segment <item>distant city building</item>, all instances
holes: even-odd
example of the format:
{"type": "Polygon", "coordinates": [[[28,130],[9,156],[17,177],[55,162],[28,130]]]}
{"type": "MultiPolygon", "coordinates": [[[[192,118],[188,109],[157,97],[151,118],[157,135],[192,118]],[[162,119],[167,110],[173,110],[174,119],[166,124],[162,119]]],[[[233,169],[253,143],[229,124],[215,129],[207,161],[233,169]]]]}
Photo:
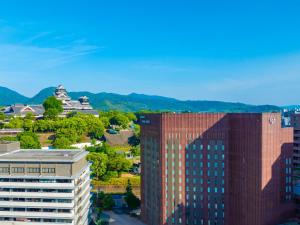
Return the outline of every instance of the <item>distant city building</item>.
{"type": "Polygon", "coordinates": [[[43,115],[45,111],[43,106],[41,105],[31,105],[17,104],[13,104],[15,105],[7,106],[3,111],[6,116],[19,117],[24,117],[29,113],[33,114],[36,118],[43,117],[43,115]]]}
{"type": "Polygon", "coordinates": [[[77,100],[72,100],[65,88],[61,85],[59,85],[55,90],[54,95],[57,99],[62,101],[64,112],[63,110],[63,115],[66,115],[71,112],[79,112],[85,114],[91,114],[98,117],[99,115],[98,111],[93,109],[94,108],[90,105],[88,97],[84,96],[81,97],[77,100]]]}
{"type": "Polygon", "coordinates": [[[143,221],[149,225],[193,224],[202,225],[266,225],[277,224],[294,215],[295,206],[292,197],[292,182],[293,128],[281,128],[281,113],[236,113],[224,114],[220,113],[184,114],[164,113],[162,114],[148,114],[141,117],[141,143],[142,181],[141,192],[143,221]]]}
{"type": "Polygon", "coordinates": [[[0,142],[0,225],[62,225],[88,225],[89,221],[90,197],[90,172],[89,165],[85,158],[88,153],[83,150],[21,150],[19,142],[0,142]]]}

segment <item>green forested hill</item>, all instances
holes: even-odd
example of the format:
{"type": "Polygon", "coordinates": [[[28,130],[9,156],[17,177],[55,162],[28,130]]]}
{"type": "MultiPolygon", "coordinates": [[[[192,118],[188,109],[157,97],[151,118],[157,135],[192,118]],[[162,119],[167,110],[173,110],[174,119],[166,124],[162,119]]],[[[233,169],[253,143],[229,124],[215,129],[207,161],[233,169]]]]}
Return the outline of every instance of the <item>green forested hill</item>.
{"type": "Polygon", "coordinates": [[[3,106],[8,105],[14,103],[22,103],[27,102],[29,98],[26,97],[20,94],[15,91],[12,90],[5,87],[0,87],[0,105],[3,106]]]}
{"type": "MultiPolygon", "coordinates": [[[[107,93],[103,92],[96,94],[88,92],[70,92],[69,94],[73,99],[77,99],[81,96],[85,95],[89,97],[90,101],[94,108],[104,110],[138,111],[143,109],[150,110],[184,111],[199,112],[256,112],[279,111],[280,107],[269,105],[262,105],[258,106],[239,103],[235,103],[216,101],[181,101],[176,99],[158,96],[153,96],[133,93],[128,95],[122,95],[111,93],[107,93]]],[[[26,97],[6,88],[1,87],[0,90],[0,105],[7,105],[16,103],[39,104],[43,102],[45,98],[52,95],[55,88],[51,87],[41,90],[38,94],[31,98],[26,97]]]]}

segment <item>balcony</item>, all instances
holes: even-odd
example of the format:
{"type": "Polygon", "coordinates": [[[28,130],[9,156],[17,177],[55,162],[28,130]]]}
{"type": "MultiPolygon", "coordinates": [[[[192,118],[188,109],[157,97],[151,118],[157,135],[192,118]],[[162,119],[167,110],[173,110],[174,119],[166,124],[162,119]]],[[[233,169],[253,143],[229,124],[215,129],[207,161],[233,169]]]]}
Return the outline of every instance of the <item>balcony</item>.
{"type": "Polygon", "coordinates": [[[74,189],[74,187],[75,187],[73,183],[38,183],[32,182],[34,183],[28,182],[0,182],[0,187],[3,188],[37,188],[35,189],[43,188],[47,188],[64,189],[74,189]]]}
{"type": "Polygon", "coordinates": [[[37,222],[21,221],[0,221],[1,225],[54,225],[52,224],[57,225],[75,225],[75,223],[74,222],[70,223],[58,223],[60,222],[54,223],[41,222],[37,222]]]}
{"type": "Polygon", "coordinates": [[[23,208],[46,208],[65,209],[72,209],[74,206],[74,202],[70,203],[63,203],[45,202],[30,202],[12,201],[0,201],[0,207],[5,207],[18,208],[22,207],[23,208]]]}
{"type": "MultiPolygon", "coordinates": [[[[66,213],[48,212],[32,212],[14,211],[0,211],[0,217],[8,217],[27,218],[27,217],[34,218],[39,218],[56,219],[73,219],[74,217],[74,212],[66,213]]],[[[2,225],[2,220],[1,223],[2,225]]]]}
{"type": "Polygon", "coordinates": [[[73,199],[74,197],[74,191],[70,193],[64,193],[46,192],[8,192],[2,191],[4,192],[0,192],[0,197],[4,197],[3,198],[7,197],[24,198],[50,198],[69,199],[73,199]]]}

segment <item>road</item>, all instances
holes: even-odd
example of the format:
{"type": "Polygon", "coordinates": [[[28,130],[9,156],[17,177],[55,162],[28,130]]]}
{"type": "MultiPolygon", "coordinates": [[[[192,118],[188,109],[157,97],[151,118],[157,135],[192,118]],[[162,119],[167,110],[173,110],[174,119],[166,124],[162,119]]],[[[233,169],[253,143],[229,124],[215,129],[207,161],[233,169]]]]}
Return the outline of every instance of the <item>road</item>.
{"type": "Polygon", "coordinates": [[[102,213],[106,216],[104,217],[109,217],[109,224],[112,225],[145,225],[145,224],[141,222],[141,221],[126,214],[117,214],[111,211],[106,211],[102,213]]]}

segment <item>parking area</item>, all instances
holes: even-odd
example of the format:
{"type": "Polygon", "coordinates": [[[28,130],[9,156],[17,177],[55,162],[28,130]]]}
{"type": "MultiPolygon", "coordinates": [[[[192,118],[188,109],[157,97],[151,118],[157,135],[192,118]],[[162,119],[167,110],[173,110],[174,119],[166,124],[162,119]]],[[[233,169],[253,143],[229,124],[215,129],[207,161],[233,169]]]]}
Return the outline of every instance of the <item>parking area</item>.
{"type": "Polygon", "coordinates": [[[131,217],[129,215],[121,213],[116,213],[112,211],[107,211],[103,212],[103,217],[107,218],[109,222],[109,225],[146,225],[143,223],[139,220],[137,218],[131,217]]]}

